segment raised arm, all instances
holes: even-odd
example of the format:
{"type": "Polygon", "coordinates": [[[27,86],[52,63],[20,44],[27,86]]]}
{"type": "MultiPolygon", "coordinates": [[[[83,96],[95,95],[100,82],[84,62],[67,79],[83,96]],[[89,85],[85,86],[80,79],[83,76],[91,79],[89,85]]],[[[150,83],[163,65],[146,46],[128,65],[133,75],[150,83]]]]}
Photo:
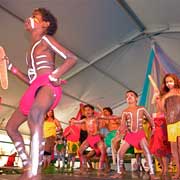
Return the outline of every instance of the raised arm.
{"type": "Polygon", "coordinates": [[[114,115],[108,116],[100,115],[102,116],[98,116],[97,119],[100,120],[120,120],[122,118],[119,116],[114,115]]]}
{"type": "Polygon", "coordinates": [[[148,75],[148,77],[150,81],[150,82],[153,87],[155,91],[155,92],[159,92],[159,90],[156,83],[155,82],[151,75],[148,75]]]}
{"type": "Polygon", "coordinates": [[[156,99],[160,97],[160,92],[157,86],[157,85],[151,75],[148,75],[148,79],[149,77],[150,82],[154,89],[154,93],[151,101],[151,104],[155,104],[156,103],[156,99]]]}
{"type": "Polygon", "coordinates": [[[83,120],[73,120],[73,123],[78,124],[80,124],[85,123],[85,119],[81,119],[83,120]]]}

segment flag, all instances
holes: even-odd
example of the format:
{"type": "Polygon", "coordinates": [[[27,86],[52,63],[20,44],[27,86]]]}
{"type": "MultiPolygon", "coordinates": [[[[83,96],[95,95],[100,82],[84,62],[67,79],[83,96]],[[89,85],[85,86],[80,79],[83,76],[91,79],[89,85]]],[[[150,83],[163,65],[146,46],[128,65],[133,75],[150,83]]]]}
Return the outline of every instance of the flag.
{"type": "Polygon", "coordinates": [[[149,57],[149,59],[146,71],[141,97],[139,103],[140,106],[145,106],[150,113],[154,112],[154,107],[151,103],[152,97],[154,93],[154,90],[150,83],[148,76],[149,74],[153,78],[157,85],[159,89],[162,83],[163,77],[164,79],[165,74],[170,73],[176,74],[179,78],[180,76],[180,65],[178,64],[167,55],[159,45],[155,42],[154,42],[151,49],[149,57]]]}

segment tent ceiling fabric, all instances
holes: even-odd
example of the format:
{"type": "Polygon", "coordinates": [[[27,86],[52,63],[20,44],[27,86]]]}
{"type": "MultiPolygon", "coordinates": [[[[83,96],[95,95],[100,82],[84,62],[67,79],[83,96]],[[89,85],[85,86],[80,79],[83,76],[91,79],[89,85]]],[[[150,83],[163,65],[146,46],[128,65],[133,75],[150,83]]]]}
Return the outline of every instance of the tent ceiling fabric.
{"type": "Polygon", "coordinates": [[[180,13],[179,9],[180,5],[180,1],[178,0],[170,0],[172,1],[166,0],[149,0],[151,1],[145,0],[137,0],[139,1],[133,0],[126,0],[126,1],[128,4],[133,10],[135,14],[139,17],[149,31],[150,30],[164,28],[168,27],[174,29],[180,30],[180,20],[179,22],[180,13]]]}
{"type": "MultiPolygon", "coordinates": [[[[150,50],[151,46],[151,41],[146,33],[161,29],[168,27],[178,27],[180,14],[179,10],[180,4],[179,0],[156,0],[148,1],[140,0],[136,1],[132,0],[120,1],[125,3],[130,8],[129,12],[122,4],[119,0],[53,0],[49,1],[43,0],[17,0],[13,1],[1,0],[0,5],[1,28],[0,30],[1,46],[4,46],[11,61],[23,71],[26,72],[25,56],[28,45],[28,34],[24,31],[23,20],[31,15],[32,10],[37,7],[44,7],[49,9],[57,17],[59,24],[59,28],[56,37],[59,42],[73,52],[78,56],[78,64],[63,77],[68,80],[68,84],[63,86],[63,98],[55,110],[55,114],[58,119],[65,123],[78,112],[80,102],[89,103],[93,105],[109,106],[113,108],[115,113],[120,113],[121,108],[124,107],[124,92],[128,89],[133,89],[140,94],[142,87],[150,50]],[[142,23],[141,28],[135,20],[136,16],[142,23]],[[141,31],[144,24],[144,32],[141,31]]],[[[10,115],[17,106],[20,98],[27,86],[17,79],[13,75],[9,74],[9,90],[4,90],[0,89],[0,95],[2,98],[2,103],[0,113],[0,128],[4,128],[10,115]]],[[[174,34],[162,34],[154,37],[171,58],[178,62],[180,56],[179,51],[180,45],[178,37],[180,38],[179,33],[174,34]]],[[[29,132],[26,124],[19,129],[27,135],[29,132]]],[[[61,59],[57,57],[56,61],[57,65],[61,65],[61,59]]]]}

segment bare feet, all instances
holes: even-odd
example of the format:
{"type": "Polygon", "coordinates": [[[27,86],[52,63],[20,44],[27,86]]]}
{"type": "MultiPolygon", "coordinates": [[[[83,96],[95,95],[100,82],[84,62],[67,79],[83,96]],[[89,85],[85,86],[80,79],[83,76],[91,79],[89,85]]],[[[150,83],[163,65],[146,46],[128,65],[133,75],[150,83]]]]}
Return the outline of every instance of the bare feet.
{"type": "Polygon", "coordinates": [[[26,180],[24,179],[29,180],[30,178],[28,172],[24,172],[19,178],[18,176],[18,180],[26,180]]]}
{"type": "Polygon", "coordinates": [[[33,176],[29,179],[31,180],[41,180],[42,178],[41,179],[41,174],[37,174],[39,175],[33,176]]]}
{"type": "Polygon", "coordinates": [[[119,178],[119,179],[123,178],[123,173],[117,173],[112,176],[111,177],[112,179],[116,179],[119,178]]]}
{"type": "Polygon", "coordinates": [[[103,171],[105,171],[105,173],[110,173],[111,169],[109,168],[107,168],[103,171]]]}
{"type": "Polygon", "coordinates": [[[82,175],[83,175],[87,174],[86,168],[82,168],[81,166],[79,173],[77,174],[82,175]]]}
{"type": "Polygon", "coordinates": [[[25,179],[29,180],[30,178],[30,173],[29,175],[31,167],[29,164],[27,166],[23,167],[23,171],[21,175],[18,179],[19,180],[25,180],[25,179]]]}
{"type": "Polygon", "coordinates": [[[98,176],[104,176],[106,174],[102,171],[104,170],[99,169],[101,170],[98,170],[97,175],[98,176]]]}

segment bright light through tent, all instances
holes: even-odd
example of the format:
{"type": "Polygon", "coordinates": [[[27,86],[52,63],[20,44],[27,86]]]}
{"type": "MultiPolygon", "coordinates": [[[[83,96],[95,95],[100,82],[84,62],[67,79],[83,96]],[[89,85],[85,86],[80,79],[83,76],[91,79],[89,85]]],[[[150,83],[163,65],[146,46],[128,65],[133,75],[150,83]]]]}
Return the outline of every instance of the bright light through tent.
{"type": "MultiPolygon", "coordinates": [[[[1,131],[0,129],[0,167],[5,165],[7,162],[8,156],[12,154],[17,151],[16,150],[15,147],[8,135],[7,135],[5,131],[1,131]]],[[[23,136],[26,147],[27,152],[29,152],[29,146],[30,140],[28,136],[23,136]]],[[[22,167],[22,163],[19,157],[17,156],[15,160],[15,161],[14,165],[17,166],[22,167]]]]}

